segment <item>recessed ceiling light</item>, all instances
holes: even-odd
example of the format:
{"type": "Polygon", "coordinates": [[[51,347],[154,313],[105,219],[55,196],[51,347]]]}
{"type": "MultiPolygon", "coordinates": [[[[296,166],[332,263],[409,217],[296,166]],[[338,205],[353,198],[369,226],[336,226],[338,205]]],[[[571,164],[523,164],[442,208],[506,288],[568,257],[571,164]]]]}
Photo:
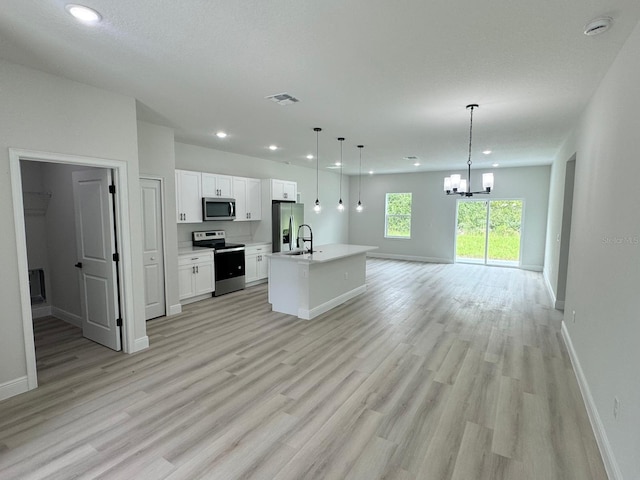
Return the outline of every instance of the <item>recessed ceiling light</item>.
{"type": "Polygon", "coordinates": [[[484,150],[482,153],[486,155],[488,155],[492,153],[492,150],[484,150]]]}
{"type": "Polygon", "coordinates": [[[370,176],[371,175],[374,173],[371,169],[369,172],[370,176]]]}
{"type": "Polygon", "coordinates": [[[309,154],[305,157],[309,160],[311,160],[315,157],[311,154],[309,154]]]}
{"type": "Polygon", "coordinates": [[[223,131],[218,131],[216,134],[217,137],[222,139],[227,137],[227,133],[223,131]]]}
{"type": "Polygon", "coordinates": [[[335,162],[335,166],[341,166],[341,162],[335,162]]]}
{"type": "Polygon", "coordinates": [[[97,11],[85,6],[76,4],[68,4],[64,7],[68,13],[78,20],[83,22],[92,24],[97,23],[103,18],[97,11]]]}
{"type": "Polygon", "coordinates": [[[279,148],[275,145],[270,145],[268,148],[273,151],[277,150],[279,148]]]}
{"type": "Polygon", "coordinates": [[[601,17],[594,20],[585,25],[583,33],[588,36],[598,35],[605,32],[612,26],[613,20],[611,17],[601,17]]]}
{"type": "Polygon", "coordinates": [[[492,167],[498,167],[499,165],[499,163],[494,163],[493,162],[492,167]]]}
{"type": "Polygon", "coordinates": [[[415,162],[413,165],[417,167],[418,166],[420,166],[420,163],[419,162],[415,162]]]}

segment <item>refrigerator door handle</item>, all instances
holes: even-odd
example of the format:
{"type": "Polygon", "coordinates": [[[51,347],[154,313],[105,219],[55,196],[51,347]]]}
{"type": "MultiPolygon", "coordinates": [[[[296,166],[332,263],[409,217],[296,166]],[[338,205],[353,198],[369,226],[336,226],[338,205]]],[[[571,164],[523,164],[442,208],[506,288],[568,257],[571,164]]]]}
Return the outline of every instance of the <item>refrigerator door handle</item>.
{"type": "Polygon", "coordinates": [[[289,250],[292,250],[293,240],[293,216],[291,215],[289,219],[289,250]]]}

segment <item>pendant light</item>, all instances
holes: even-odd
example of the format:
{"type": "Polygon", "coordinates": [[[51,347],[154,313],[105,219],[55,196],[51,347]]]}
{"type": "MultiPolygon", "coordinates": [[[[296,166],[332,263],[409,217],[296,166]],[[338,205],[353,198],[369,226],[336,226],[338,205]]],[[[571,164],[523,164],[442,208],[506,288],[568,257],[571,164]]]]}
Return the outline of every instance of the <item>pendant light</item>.
{"type": "Polygon", "coordinates": [[[362,148],[364,148],[364,145],[358,145],[357,147],[359,150],[359,175],[358,182],[359,180],[358,193],[358,201],[356,207],[356,211],[358,212],[362,212],[363,208],[363,206],[361,200],[361,182],[362,160],[362,148]]]}
{"type": "Polygon", "coordinates": [[[472,137],[473,115],[473,110],[479,106],[476,104],[470,104],[465,107],[470,111],[469,149],[467,165],[468,165],[468,175],[467,179],[461,179],[461,176],[457,174],[444,178],[444,190],[447,195],[459,195],[465,197],[471,197],[475,194],[489,194],[494,185],[493,173],[484,173],[482,176],[483,191],[471,192],[471,157],[472,137]]]}
{"type": "Polygon", "coordinates": [[[319,158],[318,153],[319,147],[318,149],[319,143],[319,132],[323,130],[319,127],[315,127],[314,130],[316,133],[316,195],[317,193],[314,208],[315,213],[320,213],[321,209],[319,198],[319,158]]]}
{"type": "Polygon", "coordinates": [[[338,211],[343,212],[345,207],[343,203],[342,196],[342,187],[343,165],[343,143],[345,139],[344,137],[340,137],[336,139],[340,142],[340,196],[338,204],[338,211]]]}

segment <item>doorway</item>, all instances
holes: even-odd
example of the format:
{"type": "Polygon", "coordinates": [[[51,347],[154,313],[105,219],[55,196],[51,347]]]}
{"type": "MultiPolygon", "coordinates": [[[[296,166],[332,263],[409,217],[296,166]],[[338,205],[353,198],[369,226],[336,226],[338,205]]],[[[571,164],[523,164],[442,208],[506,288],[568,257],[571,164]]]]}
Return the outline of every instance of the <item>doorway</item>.
{"type": "Polygon", "coordinates": [[[456,262],[506,266],[520,266],[520,260],[523,201],[516,199],[502,199],[498,200],[458,200],[457,205],[456,228],[456,262]]]}
{"type": "Polygon", "coordinates": [[[114,241],[119,244],[120,260],[117,264],[119,279],[116,286],[117,293],[121,300],[121,322],[122,348],[127,354],[148,347],[148,339],[144,338],[136,341],[134,327],[133,277],[130,232],[127,163],[123,161],[102,159],[60,154],[13,149],[9,149],[11,179],[16,238],[16,251],[21,300],[21,307],[27,370],[27,386],[29,390],[37,387],[37,374],[29,281],[22,184],[20,163],[25,160],[29,161],[88,167],[97,167],[112,171],[117,185],[123,185],[114,192],[115,207],[112,211],[116,222],[120,227],[114,236],[114,241]]]}

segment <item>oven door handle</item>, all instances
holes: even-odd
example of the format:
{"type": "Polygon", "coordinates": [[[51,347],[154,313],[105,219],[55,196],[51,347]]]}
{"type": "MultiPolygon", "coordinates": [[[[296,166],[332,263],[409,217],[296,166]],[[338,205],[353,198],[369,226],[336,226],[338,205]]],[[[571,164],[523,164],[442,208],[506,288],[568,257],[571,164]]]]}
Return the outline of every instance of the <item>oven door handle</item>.
{"type": "Polygon", "coordinates": [[[215,254],[219,255],[220,254],[228,253],[229,252],[234,252],[243,251],[246,249],[243,247],[235,247],[237,248],[232,248],[220,250],[215,250],[215,254]]]}

